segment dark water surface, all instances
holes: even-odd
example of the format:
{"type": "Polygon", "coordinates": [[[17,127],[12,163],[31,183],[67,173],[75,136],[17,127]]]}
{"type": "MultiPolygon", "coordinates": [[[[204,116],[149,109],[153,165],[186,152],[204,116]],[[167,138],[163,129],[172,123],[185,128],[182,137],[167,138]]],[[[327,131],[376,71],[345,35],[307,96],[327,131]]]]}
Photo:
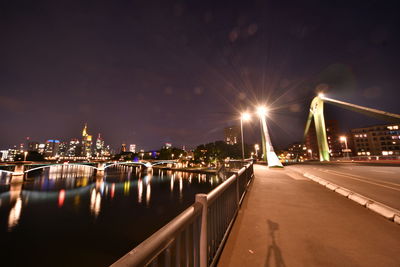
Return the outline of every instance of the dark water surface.
{"type": "Polygon", "coordinates": [[[195,194],[208,192],[222,181],[213,175],[195,174],[154,169],[151,173],[142,173],[135,167],[118,167],[107,169],[104,176],[96,176],[91,168],[79,166],[64,168],[60,166],[29,174],[28,179],[22,184],[10,184],[10,176],[4,174],[0,176],[0,266],[108,266],[152,234],[194,202],[195,194]]]}

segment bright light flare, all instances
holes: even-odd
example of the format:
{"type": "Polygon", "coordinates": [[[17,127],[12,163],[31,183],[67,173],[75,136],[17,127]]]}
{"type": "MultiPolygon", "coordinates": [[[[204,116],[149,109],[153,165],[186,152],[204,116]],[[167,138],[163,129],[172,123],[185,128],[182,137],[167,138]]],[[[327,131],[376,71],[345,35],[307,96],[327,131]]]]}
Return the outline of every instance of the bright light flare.
{"type": "Polygon", "coordinates": [[[347,139],[345,136],[340,136],[340,141],[344,142],[348,140],[347,139]]]}
{"type": "Polygon", "coordinates": [[[267,116],[268,114],[268,109],[264,106],[261,106],[257,107],[257,114],[260,116],[267,116]]]}
{"type": "Polygon", "coordinates": [[[320,98],[324,98],[325,97],[324,93],[320,92],[319,94],[318,92],[318,97],[320,98]]]}
{"type": "Polygon", "coordinates": [[[248,121],[252,118],[251,117],[250,113],[246,112],[245,112],[241,114],[241,119],[244,121],[248,121]]]}

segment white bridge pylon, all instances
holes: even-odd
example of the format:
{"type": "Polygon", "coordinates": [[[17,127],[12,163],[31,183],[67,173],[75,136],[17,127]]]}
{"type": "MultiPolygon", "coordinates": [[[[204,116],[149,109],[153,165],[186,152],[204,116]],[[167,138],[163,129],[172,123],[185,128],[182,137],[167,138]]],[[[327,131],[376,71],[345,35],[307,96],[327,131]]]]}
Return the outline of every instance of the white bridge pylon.
{"type": "Polygon", "coordinates": [[[260,118],[261,122],[263,136],[262,137],[264,140],[266,154],[268,167],[279,167],[283,168],[283,166],[279,159],[274,151],[270,137],[268,131],[268,129],[265,116],[261,116],[260,118]]]}

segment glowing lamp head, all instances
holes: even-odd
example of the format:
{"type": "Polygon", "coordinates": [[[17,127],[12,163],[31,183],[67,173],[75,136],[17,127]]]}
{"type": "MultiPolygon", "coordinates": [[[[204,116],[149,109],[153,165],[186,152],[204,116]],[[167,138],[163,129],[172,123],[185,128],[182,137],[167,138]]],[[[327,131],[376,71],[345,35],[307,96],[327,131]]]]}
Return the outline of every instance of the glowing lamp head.
{"type": "Polygon", "coordinates": [[[247,121],[250,120],[251,116],[249,113],[246,112],[241,114],[241,118],[243,121],[247,121]]]}
{"type": "Polygon", "coordinates": [[[320,92],[319,94],[318,92],[318,97],[320,98],[324,98],[325,97],[324,93],[320,92]]]}
{"type": "Polygon", "coordinates": [[[345,142],[347,139],[345,136],[340,136],[340,141],[345,142]]]}
{"type": "Polygon", "coordinates": [[[259,106],[257,109],[257,114],[260,116],[264,116],[268,115],[268,109],[264,106],[259,106]]]}

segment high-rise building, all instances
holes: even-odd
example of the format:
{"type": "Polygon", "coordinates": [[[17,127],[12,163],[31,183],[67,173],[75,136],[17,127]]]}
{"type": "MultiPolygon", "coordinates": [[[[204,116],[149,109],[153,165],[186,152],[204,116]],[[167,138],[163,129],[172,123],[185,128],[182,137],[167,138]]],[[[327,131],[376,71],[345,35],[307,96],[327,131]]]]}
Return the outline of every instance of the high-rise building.
{"type": "Polygon", "coordinates": [[[96,156],[103,156],[105,154],[105,150],[104,141],[102,138],[100,133],[99,133],[97,138],[96,141],[96,156]]]}
{"type": "Polygon", "coordinates": [[[67,156],[73,157],[82,155],[82,151],[80,143],[78,139],[71,139],[69,143],[68,152],[67,151],[67,156]]]}
{"type": "Polygon", "coordinates": [[[168,143],[165,143],[164,147],[165,149],[169,149],[172,148],[172,143],[166,142],[168,143]]]}
{"type": "MultiPolygon", "coordinates": [[[[329,150],[330,155],[333,157],[343,157],[342,146],[340,142],[339,126],[338,121],[334,120],[326,120],[326,133],[329,150]]],[[[315,129],[314,122],[312,122],[309,129],[308,133],[305,139],[305,144],[307,151],[307,156],[314,159],[318,158],[318,146],[316,133],[315,129]]]]}
{"type": "Polygon", "coordinates": [[[126,152],[126,144],[122,144],[121,149],[120,153],[121,152],[122,153],[126,152]]]}
{"type": "Polygon", "coordinates": [[[28,144],[28,150],[31,151],[38,151],[39,147],[39,143],[37,142],[29,141],[28,144]]]}
{"type": "Polygon", "coordinates": [[[352,129],[351,132],[353,141],[354,149],[354,155],[359,156],[368,156],[372,155],[377,156],[385,156],[400,155],[400,124],[389,124],[387,125],[379,125],[368,127],[352,129]]]}
{"type": "Polygon", "coordinates": [[[66,156],[68,151],[68,143],[66,142],[60,142],[59,145],[59,156],[66,156]]]}
{"type": "Polygon", "coordinates": [[[59,154],[59,147],[60,141],[58,140],[49,139],[51,140],[47,140],[45,145],[44,154],[47,157],[57,157],[59,154]]]}
{"type": "Polygon", "coordinates": [[[43,155],[44,155],[46,146],[46,144],[40,143],[38,146],[38,151],[37,149],[38,153],[39,153],[43,155]]]}
{"type": "Polygon", "coordinates": [[[231,145],[236,144],[240,142],[240,127],[238,126],[234,126],[230,127],[226,127],[224,130],[224,140],[226,143],[231,145]]]}
{"type": "Polygon", "coordinates": [[[0,151],[1,157],[1,161],[3,161],[7,160],[8,156],[8,150],[2,150],[0,151]]]}
{"type": "Polygon", "coordinates": [[[87,133],[87,125],[86,122],[83,130],[82,133],[82,156],[89,157],[91,157],[92,153],[92,136],[87,133]]]}
{"type": "Polygon", "coordinates": [[[136,144],[130,144],[129,147],[129,152],[136,153],[136,144]]]}

